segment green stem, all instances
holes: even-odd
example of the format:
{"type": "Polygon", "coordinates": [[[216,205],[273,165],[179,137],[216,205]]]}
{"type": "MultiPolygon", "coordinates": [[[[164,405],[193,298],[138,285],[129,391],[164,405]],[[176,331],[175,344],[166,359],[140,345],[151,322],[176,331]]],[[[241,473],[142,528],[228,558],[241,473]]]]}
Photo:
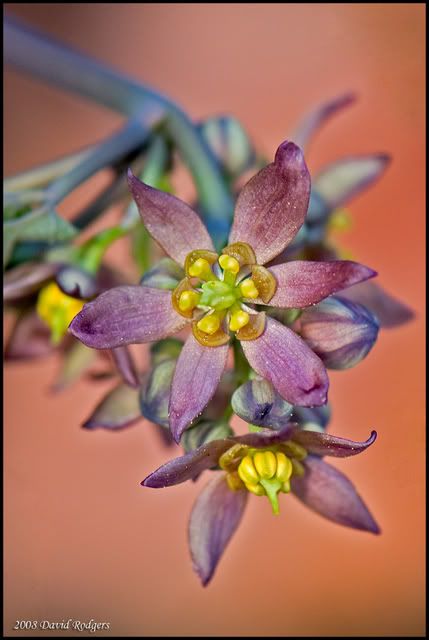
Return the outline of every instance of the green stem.
{"type": "Polygon", "coordinates": [[[20,25],[15,21],[5,18],[4,41],[4,54],[6,62],[64,89],[76,92],[97,102],[129,116],[134,116],[141,111],[143,103],[153,106],[162,107],[166,110],[166,127],[193,176],[198,193],[202,211],[207,225],[218,247],[222,246],[226,239],[233,210],[232,198],[215,159],[197,128],[176,104],[153,90],[53,40],[20,25]]]}
{"type": "Polygon", "coordinates": [[[244,354],[240,341],[234,338],[232,345],[233,346],[234,360],[234,372],[236,377],[237,385],[238,387],[248,381],[251,370],[250,366],[244,354]]]}

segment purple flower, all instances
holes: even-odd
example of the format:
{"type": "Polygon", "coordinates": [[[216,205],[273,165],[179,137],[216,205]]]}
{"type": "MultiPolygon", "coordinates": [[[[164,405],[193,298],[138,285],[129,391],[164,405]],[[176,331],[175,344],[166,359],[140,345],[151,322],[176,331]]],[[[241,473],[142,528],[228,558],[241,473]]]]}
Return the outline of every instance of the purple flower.
{"type": "Polygon", "coordinates": [[[374,276],[374,271],[355,262],[338,260],[329,262],[294,261],[267,268],[263,266],[283,251],[292,240],[305,220],[310,195],[310,177],[301,150],[293,143],[286,141],[279,146],[273,162],[258,173],[244,186],[238,198],[228,245],[218,257],[209,234],[198,215],[185,203],[173,196],[148,186],[129,173],[129,185],[147,230],[172,259],[184,269],[184,277],[173,292],[143,285],[113,288],[87,304],[71,323],[70,331],[88,346],[100,349],[112,348],[130,343],[149,342],[174,334],[190,323],[193,329],[179,357],[173,378],[169,410],[171,431],[177,443],[186,428],[203,410],[213,395],[226,365],[230,332],[240,341],[245,355],[254,370],[269,381],[283,398],[292,404],[304,406],[322,405],[327,401],[328,379],[324,364],[296,333],[251,305],[268,305],[283,308],[302,308],[316,303],[338,291],[374,276]]]}
{"type": "Polygon", "coordinates": [[[376,431],[372,432],[366,442],[355,442],[324,433],[303,430],[296,425],[290,424],[277,431],[262,429],[256,433],[214,440],[182,456],[168,462],[152,473],[142,482],[143,486],[157,488],[172,486],[194,478],[205,470],[219,466],[224,471],[219,473],[206,485],[194,504],[189,523],[189,543],[194,567],[204,586],[210,581],[222,554],[238,525],[244,512],[249,493],[268,497],[275,515],[279,511],[278,494],[291,492],[315,512],[339,524],[377,534],[380,530],[352,483],[340,472],[323,460],[322,456],[345,457],[360,454],[376,440],[376,431]]]}

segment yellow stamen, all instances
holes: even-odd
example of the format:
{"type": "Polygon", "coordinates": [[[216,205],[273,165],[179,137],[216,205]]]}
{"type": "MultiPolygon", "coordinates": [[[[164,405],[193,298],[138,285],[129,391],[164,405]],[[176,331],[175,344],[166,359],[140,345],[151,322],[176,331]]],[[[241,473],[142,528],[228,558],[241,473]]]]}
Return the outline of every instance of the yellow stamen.
{"type": "Polygon", "coordinates": [[[197,326],[199,330],[210,335],[214,334],[219,329],[220,325],[220,318],[216,313],[212,313],[205,316],[200,320],[198,321],[197,326]]]}
{"type": "Polygon", "coordinates": [[[194,263],[190,265],[188,271],[189,275],[193,277],[197,277],[206,280],[214,279],[214,275],[207,260],[203,258],[198,258],[194,263]]]}
{"type": "Polygon", "coordinates": [[[244,280],[240,285],[240,291],[243,297],[247,298],[254,299],[258,298],[259,292],[255,285],[254,281],[250,278],[244,280]]]}
{"type": "Polygon", "coordinates": [[[237,472],[227,473],[226,478],[229,487],[232,491],[236,491],[242,489],[244,489],[244,485],[242,481],[238,475],[237,472]]]}
{"type": "Polygon", "coordinates": [[[261,478],[269,479],[273,477],[276,473],[276,456],[272,451],[256,452],[253,458],[255,468],[261,478]]]}
{"type": "Polygon", "coordinates": [[[246,484],[246,489],[254,494],[258,496],[262,496],[266,495],[265,489],[259,484],[246,484]]]}
{"type": "Polygon", "coordinates": [[[179,306],[180,310],[185,311],[189,311],[194,309],[197,305],[201,296],[197,292],[190,290],[186,290],[181,293],[179,300],[179,306]]]}
{"type": "Polygon", "coordinates": [[[54,344],[58,344],[65,334],[70,323],[73,319],[81,310],[85,302],[78,299],[67,295],[62,292],[56,283],[53,282],[42,288],[39,294],[36,305],[36,309],[39,316],[51,329],[51,337],[54,344]]]}
{"type": "Polygon", "coordinates": [[[230,324],[229,322],[229,327],[231,331],[237,331],[249,323],[250,317],[248,313],[244,311],[240,310],[231,315],[230,324]]]}
{"type": "Polygon", "coordinates": [[[238,261],[234,257],[224,254],[219,257],[219,263],[221,267],[224,271],[228,271],[236,275],[240,269],[240,265],[238,261]]]}
{"type": "Polygon", "coordinates": [[[276,478],[281,482],[285,484],[287,483],[289,479],[292,474],[293,468],[291,460],[285,456],[285,454],[281,452],[276,452],[276,462],[277,466],[276,473],[276,478]]]}
{"type": "Polygon", "coordinates": [[[241,462],[238,468],[238,473],[242,481],[247,485],[254,485],[258,483],[260,479],[252,460],[251,456],[245,456],[241,462]]]}

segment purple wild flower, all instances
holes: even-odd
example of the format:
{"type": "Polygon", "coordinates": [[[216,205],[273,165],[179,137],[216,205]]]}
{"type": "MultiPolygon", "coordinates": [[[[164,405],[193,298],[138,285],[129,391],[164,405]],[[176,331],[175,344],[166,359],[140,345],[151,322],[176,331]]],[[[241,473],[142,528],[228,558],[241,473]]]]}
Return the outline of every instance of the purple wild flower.
{"type": "Polygon", "coordinates": [[[172,384],[169,412],[172,435],[178,443],[184,430],[203,410],[213,395],[226,365],[230,332],[239,340],[251,367],[261,376],[269,380],[283,398],[294,405],[314,406],[326,403],[329,383],[325,367],[320,359],[295,332],[251,305],[268,305],[281,308],[303,308],[316,303],[336,292],[376,275],[374,271],[356,262],[344,260],[328,262],[293,261],[269,267],[264,266],[284,250],[294,237],[305,220],[310,194],[310,176],[301,151],[294,143],[285,141],[278,148],[273,162],[256,174],[242,189],[238,198],[228,244],[219,257],[201,219],[187,204],[175,197],[146,185],[129,172],[129,185],[147,230],[173,260],[184,269],[184,277],[173,292],[146,286],[129,286],[113,288],[86,304],[70,325],[71,333],[88,346],[99,349],[108,349],[127,344],[154,341],[173,334],[190,324],[192,329],[178,360],[172,384]]]}
{"type": "Polygon", "coordinates": [[[268,497],[275,515],[279,513],[278,494],[291,492],[312,510],[336,523],[377,534],[381,531],[351,482],[343,474],[323,460],[321,456],[345,457],[359,454],[370,446],[376,440],[376,431],[364,442],[356,442],[316,431],[307,431],[291,423],[278,431],[263,429],[256,433],[214,440],[182,456],[168,462],[146,477],[141,484],[146,487],[159,488],[171,486],[193,479],[205,470],[219,466],[222,470],[204,488],[194,504],[189,523],[189,544],[194,567],[204,586],[208,584],[228,543],[239,524],[250,492],[255,495],[268,497]]]}

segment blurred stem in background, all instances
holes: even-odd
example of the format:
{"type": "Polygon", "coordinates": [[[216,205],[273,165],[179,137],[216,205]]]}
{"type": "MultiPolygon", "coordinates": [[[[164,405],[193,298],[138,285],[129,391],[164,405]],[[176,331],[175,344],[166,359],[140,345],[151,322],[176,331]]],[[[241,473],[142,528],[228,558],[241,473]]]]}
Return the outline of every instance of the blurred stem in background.
{"type": "MultiPolygon", "coordinates": [[[[226,239],[233,210],[232,197],[215,158],[198,129],[175,103],[151,89],[97,62],[90,58],[21,25],[14,20],[5,18],[4,49],[5,61],[41,79],[52,83],[61,88],[72,91],[128,116],[133,122],[122,131],[124,141],[135,126],[136,120],[145,126],[144,113],[162,113],[165,119],[165,129],[193,176],[203,217],[216,245],[220,247],[226,239]]],[[[83,169],[76,165],[60,183],[56,197],[72,184],[76,185],[85,178],[83,169]]],[[[86,157],[83,161],[85,171],[92,171],[91,159],[86,157]]],[[[109,146],[108,140],[103,150],[108,156],[109,146]]]]}

